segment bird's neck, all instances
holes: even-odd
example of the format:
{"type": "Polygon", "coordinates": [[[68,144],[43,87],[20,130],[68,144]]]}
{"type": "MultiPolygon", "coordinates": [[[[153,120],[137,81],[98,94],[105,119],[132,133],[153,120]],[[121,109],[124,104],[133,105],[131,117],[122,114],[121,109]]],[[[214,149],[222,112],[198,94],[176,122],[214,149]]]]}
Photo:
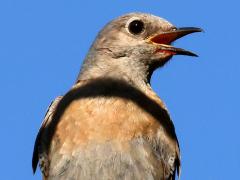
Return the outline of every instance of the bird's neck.
{"type": "Polygon", "coordinates": [[[149,73],[149,69],[148,66],[143,63],[141,63],[141,61],[124,56],[122,57],[113,57],[108,55],[110,54],[98,53],[89,53],[84,62],[80,72],[78,76],[77,81],[93,79],[100,78],[109,78],[123,80],[140,89],[144,90],[149,87],[149,84],[151,73],[149,73]]]}

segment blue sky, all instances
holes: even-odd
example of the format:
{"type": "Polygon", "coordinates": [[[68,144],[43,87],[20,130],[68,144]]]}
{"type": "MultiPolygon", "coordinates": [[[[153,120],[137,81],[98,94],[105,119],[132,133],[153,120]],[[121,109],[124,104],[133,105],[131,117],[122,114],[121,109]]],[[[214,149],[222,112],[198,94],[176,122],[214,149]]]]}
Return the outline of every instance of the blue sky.
{"type": "Polygon", "coordinates": [[[85,55],[99,30],[110,20],[125,13],[138,11],[151,13],[165,18],[177,26],[195,26],[204,28],[205,33],[194,34],[175,42],[176,46],[185,48],[198,53],[200,57],[196,58],[181,56],[176,57],[162,69],[157,70],[154,74],[151,82],[154,89],[165,102],[170,112],[175,125],[180,144],[182,157],[182,180],[212,180],[235,179],[240,169],[240,152],[239,129],[240,123],[239,112],[240,88],[239,81],[240,75],[239,42],[240,38],[239,9],[240,3],[236,0],[209,1],[205,0],[199,1],[186,0],[176,1],[147,0],[143,1],[111,1],[103,0],[73,1],[54,0],[50,1],[12,0],[0,1],[0,77],[1,87],[0,94],[1,118],[0,137],[1,179],[13,180],[22,179],[28,180],[33,179],[41,179],[39,169],[34,177],[31,168],[31,159],[34,140],[48,104],[57,96],[66,92],[74,82],[85,55]]]}

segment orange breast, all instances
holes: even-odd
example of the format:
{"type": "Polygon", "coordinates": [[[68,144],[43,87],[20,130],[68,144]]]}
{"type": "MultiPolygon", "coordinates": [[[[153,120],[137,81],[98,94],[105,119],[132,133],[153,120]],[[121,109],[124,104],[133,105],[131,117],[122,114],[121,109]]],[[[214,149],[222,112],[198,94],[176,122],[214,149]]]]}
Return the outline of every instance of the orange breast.
{"type": "Polygon", "coordinates": [[[175,150],[176,144],[176,138],[173,125],[161,100],[149,88],[145,93],[147,94],[136,93],[137,95],[133,98],[129,97],[125,99],[123,95],[106,97],[102,96],[93,97],[74,98],[66,107],[57,124],[54,135],[52,140],[53,144],[58,144],[58,146],[51,146],[53,151],[59,151],[62,153],[71,153],[76,149],[81,148],[91,143],[104,143],[109,141],[126,142],[138,137],[145,137],[151,141],[159,141],[167,143],[175,150]]]}

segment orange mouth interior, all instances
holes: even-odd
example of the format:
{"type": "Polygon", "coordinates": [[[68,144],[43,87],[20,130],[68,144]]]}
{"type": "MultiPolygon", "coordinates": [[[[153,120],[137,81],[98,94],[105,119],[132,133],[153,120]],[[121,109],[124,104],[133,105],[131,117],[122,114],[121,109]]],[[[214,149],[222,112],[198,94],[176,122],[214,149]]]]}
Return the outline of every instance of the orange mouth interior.
{"type": "Polygon", "coordinates": [[[168,33],[164,34],[165,33],[161,34],[155,36],[150,39],[152,42],[159,44],[163,44],[170,45],[175,39],[176,41],[176,34],[172,33],[168,33]]]}

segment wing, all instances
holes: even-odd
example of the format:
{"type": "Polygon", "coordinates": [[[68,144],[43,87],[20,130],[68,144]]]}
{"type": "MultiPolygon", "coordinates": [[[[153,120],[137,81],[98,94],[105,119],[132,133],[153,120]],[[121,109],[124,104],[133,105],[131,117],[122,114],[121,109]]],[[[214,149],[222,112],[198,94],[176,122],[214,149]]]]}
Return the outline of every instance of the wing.
{"type": "Polygon", "coordinates": [[[63,97],[58,97],[50,106],[38,134],[35,145],[33,157],[33,170],[35,171],[39,160],[40,167],[44,176],[49,180],[80,179],[97,179],[101,180],[110,179],[163,179],[174,180],[176,168],[179,169],[180,165],[179,149],[176,145],[176,137],[173,124],[170,120],[167,112],[162,105],[133,87],[123,82],[105,79],[78,84],[63,97]],[[51,147],[47,148],[48,141],[51,141],[51,147]]]}
{"type": "Polygon", "coordinates": [[[45,174],[46,174],[46,169],[48,165],[48,161],[45,154],[44,153],[44,144],[42,140],[42,134],[44,131],[46,126],[51,122],[52,118],[57,106],[62,98],[62,96],[58,96],[54,101],[52,101],[46,113],[43,121],[37,135],[35,142],[33,154],[32,159],[32,164],[33,172],[35,173],[37,167],[38,161],[42,172],[45,174]]]}

